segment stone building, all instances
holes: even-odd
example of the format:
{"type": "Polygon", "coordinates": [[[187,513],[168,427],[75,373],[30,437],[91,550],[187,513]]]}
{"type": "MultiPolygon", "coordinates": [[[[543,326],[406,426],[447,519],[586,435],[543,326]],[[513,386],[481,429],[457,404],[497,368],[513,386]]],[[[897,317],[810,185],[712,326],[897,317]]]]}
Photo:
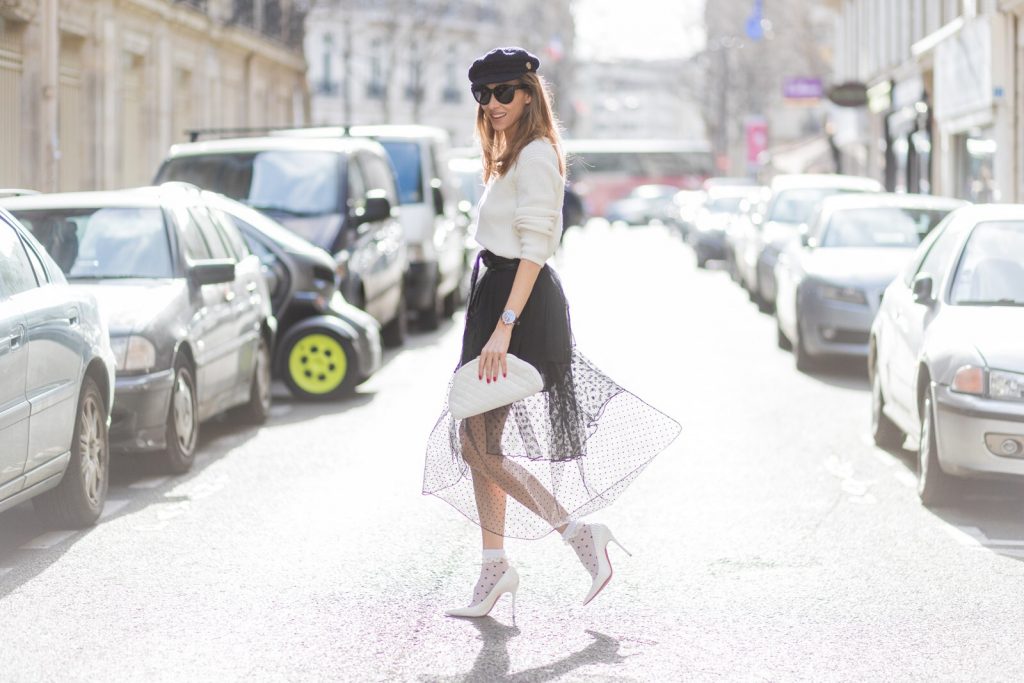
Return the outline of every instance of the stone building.
{"type": "Polygon", "coordinates": [[[149,183],[171,143],[186,140],[186,128],[298,125],[307,121],[308,99],[302,43],[304,6],[297,0],[0,0],[0,187],[27,187],[43,191],[115,188],[149,183]]]}
{"type": "Polygon", "coordinates": [[[456,145],[470,145],[473,134],[473,105],[465,73],[473,59],[494,46],[519,44],[536,53],[542,61],[541,73],[551,84],[559,114],[565,125],[571,125],[572,112],[567,93],[571,79],[574,26],[568,0],[508,0],[499,4],[483,0],[319,0],[311,7],[306,27],[305,53],[310,66],[311,116],[313,124],[414,123],[438,126],[448,131],[456,145]]]}

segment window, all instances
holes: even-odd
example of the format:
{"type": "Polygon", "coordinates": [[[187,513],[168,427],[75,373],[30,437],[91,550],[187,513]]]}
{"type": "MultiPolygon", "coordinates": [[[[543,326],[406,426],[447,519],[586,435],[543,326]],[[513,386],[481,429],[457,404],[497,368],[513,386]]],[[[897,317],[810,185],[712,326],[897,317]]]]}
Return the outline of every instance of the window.
{"type": "Polygon", "coordinates": [[[349,163],[348,170],[348,206],[351,211],[364,207],[367,188],[365,183],[358,163],[349,163]]]}
{"type": "Polygon", "coordinates": [[[5,298],[38,286],[35,276],[21,240],[10,225],[0,222],[0,297],[5,298]]]}
{"type": "Polygon", "coordinates": [[[218,225],[222,234],[226,239],[236,259],[240,261],[252,253],[246,241],[240,233],[240,228],[236,226],[235,222],[224,211],[210,207],[209,212],[218,225]]]}
{"type": "Polygon", "coordinates": [[[384,190],[389,201],[394,206],[398,205],[398,201],[393,170],[388,160],[372,154],[360,155],[360,163],[365,179],[365,185],[368,190],[384,190]]]}
{"type": "Polygon", "coordinates": [[[182,233],[185,254],[188,260],[193,261],[206,260],[212,258],[208,247],[200,232],[199,228],[190,212],[183,207],[178,206],[173,210],[182,233]]]}
{"type": "Polygon", "coordinates": [[[447,52],[447,56],[445,64],[445,84],[442,94],[442,101],[448,103],[457,103],[461,101],[462,91],[459,86],[461,82],[457,47],[454,45],[450,45],[447,52]]]}
{"type": "Polygon", "coordinates": [[[424,202],[422,187],[422,169],[419,146],[415,141],[382,141],[381,142],[388,154],[396,172],[400,204],[419,203],[424,202]]]}
{"type": "Polygon", "coordinates": [[[218,230],[205,208],[200,206],[190,207],[189,210],[199,228],[200,234],[205,241],[212,258],[217,259],[231,259],[233,260],[229,246],[218,230]]]}
{"type": "Polygon", "coordinates": [[[51,281],[48,275],[46,267],[39,256],[31,245],[25,244],[25,249],[34,272],[37,282],[41,285],[45,284],[51,281]]]}
{"type": "Polygon", "coordinates": [[[367,98],[384,99],[386,92],[383,76],[382,55],[383,45],[381,39],[374,39],[371,43],[369,60],[370,62],[370,79],[367,88],[367,98]]]}
{"type": "Polygon", "coordinates": [[[319,82],[319,92],[326,94],[332,94],[334,91],[334,84],[331,77],[331,68],[333,48],[333,35],[327,32],[323,37],[322,70],[321,78],[319,82]]]}
{"type": "Polygon", "coordinates": [[[975,227],[966,243],[956,271],[951,289],[950,303],[962,305],[981,304],[1024,305],[1024,229],[1024,223],[1009,221],[980,223],[975,227]]]}
{"type": "Polygon", "coordinates": [[[919,276],[927,275],[933,278],[933,292],[938,292],[943,281],[949,260],[958,244],[963,233],[963,229],[958,226],[951,226],[941,232],[932,244],[925,255],[911,281],[919,276]]]}

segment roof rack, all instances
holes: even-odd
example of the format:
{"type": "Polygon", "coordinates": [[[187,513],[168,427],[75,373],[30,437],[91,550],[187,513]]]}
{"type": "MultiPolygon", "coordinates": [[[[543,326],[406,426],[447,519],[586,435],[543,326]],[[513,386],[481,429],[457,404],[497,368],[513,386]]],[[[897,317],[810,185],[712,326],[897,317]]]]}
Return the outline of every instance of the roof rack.
{"type": "Polygon", "coordinates": [[[215,136],[219,139],[248,136],[256,134],[264,134],[275,131],[308,129],[329,127],[342,129],[345,136],[349,135],[350,126],[346,124],[335,125],[331,124],[319,124],[315,125],[294,125],[224,128],[186,129],[190,142],[196,142],[202,137],[215,136]]]}

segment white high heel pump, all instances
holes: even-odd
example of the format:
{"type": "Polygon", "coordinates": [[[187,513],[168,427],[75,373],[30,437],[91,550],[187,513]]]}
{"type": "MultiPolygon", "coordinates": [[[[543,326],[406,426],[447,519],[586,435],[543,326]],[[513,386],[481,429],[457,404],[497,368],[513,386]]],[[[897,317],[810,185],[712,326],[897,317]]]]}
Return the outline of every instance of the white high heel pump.
{"type": "Polygon", "coordinates": [[[608,527],[602,524],[583,524],[573,537],[565,542],[573,547],[584,566],[592,576],[592,584],[583,602],[584,606],[596,597],[608,583],[612,577],[613,571],[607,549],[608,544],[613,542],[631,557],[631,554],[612,534],[608,527]]]}
{"type": "Polygon", "coordinates": [[[478,602],[466,607],[446,610],[445,614],[454,617],[480,617],[487,616],[500,597],[507,593],[511,595],[512,605],[512,621],[515,625],[515,598],[519,583],[519,576],[515,568],[510,565],[486,596],[478,602]]]}

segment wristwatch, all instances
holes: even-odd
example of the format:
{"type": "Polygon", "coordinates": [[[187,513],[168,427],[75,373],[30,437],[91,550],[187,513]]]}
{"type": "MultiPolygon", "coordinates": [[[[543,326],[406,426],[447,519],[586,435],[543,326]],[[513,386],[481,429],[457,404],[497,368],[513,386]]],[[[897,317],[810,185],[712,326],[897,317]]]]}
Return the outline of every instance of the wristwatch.
{"type": "Polygon", "coordinates": [[[510,326],[518,323],[518,317],[515,311],[511,309],[507,309],[502,312],[500,320],[503,324],[510,326]]]}

